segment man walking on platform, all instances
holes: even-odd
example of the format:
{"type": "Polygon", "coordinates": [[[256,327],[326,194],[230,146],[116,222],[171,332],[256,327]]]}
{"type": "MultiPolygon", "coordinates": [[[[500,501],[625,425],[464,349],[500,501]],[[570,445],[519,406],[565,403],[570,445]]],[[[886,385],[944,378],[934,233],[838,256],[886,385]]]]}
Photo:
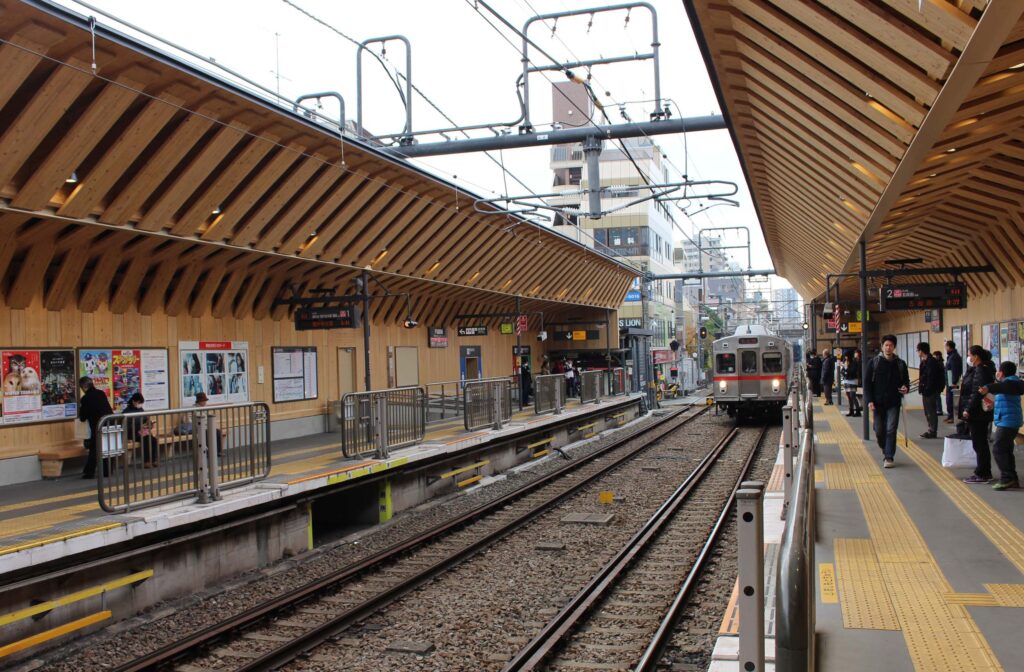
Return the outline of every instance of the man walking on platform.
{"type": "Polygon", "coordinates": [[[957,350],[955,342],[951,340],[946,342],[946,349],[947,355],[945,363],[946,379],[946,404],[947,416],[944,421],[947,425],[954,423],[957,409],[953,406],[953,390],[959,385],[963,371],[962,357],[957,350]]]}
{"type": "MultiPolygon", "coordinates": [[[[86,439],[84,443],[87,451],[87,458],[82,477],[86,479],[94,478],[97,464],[97,453],[100,448],[100,439],[98,431],[99,422],[104,416],[114,414],[106,394],[95,387],[90,377],[84,376],[79,379],[79,386],[83,393],[79,403],[78,419],[87,422],[90,430],[90,438],[86,439]]],[[[107,466],[104,462],[104,475],[107,476],[107,466]]]]}
{"type": "Polygon", "coordinates": [[[825,398],[824,405],[833,405],[833,400],[832,396],[835,377],[835,360],[830,350],[824,350],[822,354],[821,374],[821,384],[824,391],[825,398]]]}
{"type": "Polygon", "coordinates": [[[936,400],[944,386],[943,377],[944,373],[939,363],[930,353],[930,343],[918,343],[917,351],[920,358],[919,377],[919,390],[922,400],[927,423],[927,431],[921,434],[920,438],[936,438],[938,418],[936,400]]]}
{"type": "Polygon", "coordinates": [[[883,336],[881,353],[867,362],[864,399],[869,409],[874,415],[874,426],[877,442],[883,453],[883,468],[893,468],[898,425],[903,395],[909,391],[909,376],[906,363],[894,354],[898,339],[892,334],[883,336]]]}

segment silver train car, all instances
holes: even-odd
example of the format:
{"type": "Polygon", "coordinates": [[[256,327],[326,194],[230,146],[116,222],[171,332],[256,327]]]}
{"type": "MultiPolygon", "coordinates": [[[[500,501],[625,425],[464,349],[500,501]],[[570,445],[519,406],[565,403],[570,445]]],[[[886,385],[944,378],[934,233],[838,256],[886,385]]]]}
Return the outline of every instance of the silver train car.
{"type": "Polygon", "coordinates": [[[713,387],[714,400],[718,408],[726,410],[730,417],[762,415],[768,417],[779,417],[787,399],[788,387],[793,364],[791,347],[783,337],[770,334],[760,325],[740,326],[734,334],[714,341],[712,349],[713,387]]]}

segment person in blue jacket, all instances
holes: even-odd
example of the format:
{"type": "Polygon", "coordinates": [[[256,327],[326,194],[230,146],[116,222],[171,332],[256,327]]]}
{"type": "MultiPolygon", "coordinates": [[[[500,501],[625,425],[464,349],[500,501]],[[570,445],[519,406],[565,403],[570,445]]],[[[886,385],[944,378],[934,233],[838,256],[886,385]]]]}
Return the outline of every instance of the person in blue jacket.
{"type": "Polygon", "coordinates": [[[1015,470],[1014,441],[1020,428],[1024,425],[1024,413],[1022,413],[1021,396],[1024,392],[1024,382],[1016,376],[1017,368],[1013,362],[1003,361],[996,374],[997,382],[979,388],[979,393],[985,395],[995,393],[994,418],[995,432],[992,452],[1000,472],[1000,478],[993,486],[993,490],[1002,491],[1019,487],[1019,480],[1015,470]]]}

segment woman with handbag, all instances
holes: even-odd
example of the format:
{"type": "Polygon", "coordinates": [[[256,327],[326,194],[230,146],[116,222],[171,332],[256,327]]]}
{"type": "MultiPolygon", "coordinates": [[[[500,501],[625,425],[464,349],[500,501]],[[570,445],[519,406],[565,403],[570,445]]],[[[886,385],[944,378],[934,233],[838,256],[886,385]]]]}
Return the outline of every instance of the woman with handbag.
{"type": "MultiPolygon", "coordinates": [[[[152,426],[147,416],[140,415],[129,419],[128,424],[128,439],[139,442],[143,456],[144,468],[158,467],[158,444],[152,432],[152,426]]],[[[143,405],[145,400],[141,393],[137,392],[130,397],[129,402],[123,413],[128,414],[140,414],[145,412],[143,405]]]]}
{"type": "Polygon", "coordinates": [[[849,403],[849,408],[848,417],[860,417],[862,414],[862,408],[857,394],[857,390],[861,381],[861,351],[856,349],[853,353],[845,358],[845,366],[843,374],[843,383],[849,403]]]}
{"type": "Polygon", "coordinates": [[[964,383],[961,388],[968,401],[963,406],[962,417],[968,426],[974,450],[977,457],[977,465],[973,474],[962,480],[966,483],[973,484],[989,483],[992,479],[991,458],[988,436],[989,426],[993,419],[993,409],[978,389],[990,385],[995,379],[995,370],[991,353],[978,345],[972,345],[968,352],[971,368],[964,378],[964,383]]]}

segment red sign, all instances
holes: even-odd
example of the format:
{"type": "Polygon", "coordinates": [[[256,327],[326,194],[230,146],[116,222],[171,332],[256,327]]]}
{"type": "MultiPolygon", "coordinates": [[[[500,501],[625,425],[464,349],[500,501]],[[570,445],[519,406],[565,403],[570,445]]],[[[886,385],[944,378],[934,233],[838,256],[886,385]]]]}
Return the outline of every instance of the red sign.
{"type": "Polygon", "coordinates": [[[670,350],[654,350],[653,355],[654,363],[657,364],[666,363],[676,361],[678,354],[670,350]]]}
{"type": "Polygon", "coordinates": [[[527,315],[518,315],[516,318],[515,330],[515,334],[518,336],[524,334],[528,329],[528,319],[527,315]]]}
{"type": "Polygon", "coordinates": [[[199,341],[199,350],[228,350],[232,349],[232,342],[209,342],[199,341]]]}

